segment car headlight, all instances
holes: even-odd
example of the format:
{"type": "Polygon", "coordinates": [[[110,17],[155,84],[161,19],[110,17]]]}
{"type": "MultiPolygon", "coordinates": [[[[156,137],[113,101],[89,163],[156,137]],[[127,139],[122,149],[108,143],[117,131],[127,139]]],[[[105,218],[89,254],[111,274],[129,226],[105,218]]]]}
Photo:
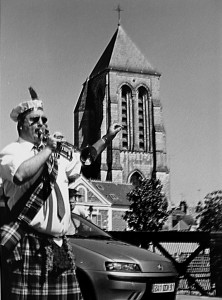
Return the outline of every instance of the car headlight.
{"type": "Polygon", "coordinates": [[[140,266],[139,265],[134,263],[118,262],[107,262],[105,263],[106,269],[106,271],[111,271],[128,272],[141,272],[140,266]]]}

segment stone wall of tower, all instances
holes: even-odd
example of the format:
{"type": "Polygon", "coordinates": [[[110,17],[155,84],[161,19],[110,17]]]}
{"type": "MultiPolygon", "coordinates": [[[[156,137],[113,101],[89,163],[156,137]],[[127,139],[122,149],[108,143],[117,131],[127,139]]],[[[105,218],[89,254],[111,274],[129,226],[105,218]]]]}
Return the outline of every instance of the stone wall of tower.
{"type": "MultiPolygon", "coordinates": [[[[132,91],[133,103],[134,107],[133,108],[135,124],[137,124],[138,107],[135,103],[136,92],[139,86],[143,86],[147,88],[150,92],[152,96],[154,95],[155,99],[159,99],[159,78],[154,76],[149,76],[142,74],[137,74],[125,72],[113,72],[115,71],[109,73],[110,82],[109,80],[110,90],[111,106],[117,102],[118,112],[118,122],[121,122],[121,99],[120,90],[122,85],[126,84],[130,86],[132,91]]],[[[153,151],[146,152],[142,152],[139,150],[138,139],[138,133],[135,128],[131,128],[134,133],[135,138],[132,151],[122,149],[122,140],[121,131],[115,139],[116,145],[119,150],[120,159],[120,163],[123,169],[122,174],[122,183],[127,183],[131,174],[136,170],[138,170],[142,173],[144,177],[149,177],[152,173],[154,164],[153,159],[153,151]]],[[[161,121],[161,118],[157,112],[157,116],[161,121]]],[[[147,115],[147,119],[151,117],[147,115]]],[[[129,124],[129,126],[133,126],[133,124],[129,124]]]]}
{"type": "Polygon", "coordinates": [[[142,86],[146,88],[150,93],[152,101],[152,113],[146,116],[153,128],[155,137],[150,142],[151,147],[146,151],[140,151],[139,144],[138,133],[132,124],[128,124],[134,133],[134,140],[132,149],[128,150],[122,148],[122,132],[119,132],[112,142],[102,154],[97,166],[97,178],[103,181],[109,180],[118,183],[128,183],[129,179],[133,172],[138,171],[145,177],[150,177],[154,168],[164,187],[164,191],[169,199],[169,174],[167,166],[166,151],[166,135],[163,122],[162,107],[160,100],[160,83],[159,76],[133,73],[110,70],[95,77],[89,80],[87,96],[83,104],[78,106],[85,109],[79,110],[78,117],[78,123],[82,128],[79,134],[79,141],[91,144],[106,133],[109,125],[116,122],[121,124],[122,118],[121,87],[127,84],[132,89],[132,101],[134,118],[135,124],[137,124],[138,108],[136,101],[138,87],[142,86]]]}
{"type": "MultiPolygon", "coordinates": [[[[122,176],[117,175],[116,181],[120,183],[119,179],[122,179],[121,183],[125,183],[129,182],[130,175],[137,170],[145,177],[150,177],[154,167],[155,167],[157,176],[161,181],[163,185],[163,190],[169,200],[170,198],[170,183],[169,172],[167,166],[166,143],[166,136],[163,119],[162,105],[160,99],[160,81],[158,76],[140,74],[136,74],[124,72],[117,72],[111,71],[109,74],[109,86],[110,98],[111,120],[121,122],[121,108],[120,89],[123,84],[127,84],[131,87],[133,100],[136,96],[136,91],[141,85],[147,88],[151,94],[153,106],[153,116],[149,115],[145,116],[149,119],[153,118],[153,123],[155,134],[155,146],[151,140],[151,151],[144,152],[139,150],[138,141],[137,137],[139,133],[135,132],[135,138],[133,150],[131,151],[126,151],[122,149],[122,139],[121,132],[118,134],[113,145],[113,151],[116,151],[116,155],[119,156],[117,160],[122,167],[122,176]],[[155,164],[153,163],[155,158],[155,164]]],[[[136,104],[133,110],[135,116],[138,116],[138,108],[136,104]]]]}

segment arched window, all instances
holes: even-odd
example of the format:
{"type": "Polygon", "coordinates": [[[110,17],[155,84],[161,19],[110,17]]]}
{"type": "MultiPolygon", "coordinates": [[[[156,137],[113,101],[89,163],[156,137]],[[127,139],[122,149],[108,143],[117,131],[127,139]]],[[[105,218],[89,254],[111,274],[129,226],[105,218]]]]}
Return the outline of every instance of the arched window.
{"type": "Polygon", "coordinates": [[[130,149],[131,139],[132,130],[130,124],[132,124],[132,94],[131,90],[128,86],[124,85],[121,90],[121,94],[122,114],[122,127],[123,125],[122,134],[122,148],[128,150],[130,149]]]}
{"type": "Polygon", "coordinates": [[[130,179],[130,183],[134,186],[138,186],[140,182],[141,178],[142,180],[142,175],[137,171],[136,171],[131,175],[130,179]]]}
{"type": "Polygon", "coordinates": [[[147,151],[147,141],[149,137],[149,119],[148,121],[149,117],[148,110],[149,110],[148,103],[148,92],[144,87],[140,87],[138,90],[138,121],[139,145],[139,150],[146,151],[147,151]]]}
{"type": "Polygon", "coordinates": [[[80,195],[78,198],[78,202],[82,202],[80,203],[86,202],[86,189],[82,187],[79,187],[81,188],[77,188],[79,189],[77,190],[79,195],[80,195]]]}

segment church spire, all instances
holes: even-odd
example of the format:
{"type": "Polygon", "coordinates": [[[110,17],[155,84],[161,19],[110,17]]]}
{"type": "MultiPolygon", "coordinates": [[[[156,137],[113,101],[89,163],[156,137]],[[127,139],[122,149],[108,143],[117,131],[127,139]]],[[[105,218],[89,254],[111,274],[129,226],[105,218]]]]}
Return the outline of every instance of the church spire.
{"type": "Polygon", "coordinates": [[[109,43],[100,58],[90,75],[90,78],[96,76],[102,72],[109,69],[121,71],[139,73],[143,74],[147,74],[160,75],[158,71],[154,68],[152,66],[146,58],[126,33],[121,25],[119,25],[109,43]]]}

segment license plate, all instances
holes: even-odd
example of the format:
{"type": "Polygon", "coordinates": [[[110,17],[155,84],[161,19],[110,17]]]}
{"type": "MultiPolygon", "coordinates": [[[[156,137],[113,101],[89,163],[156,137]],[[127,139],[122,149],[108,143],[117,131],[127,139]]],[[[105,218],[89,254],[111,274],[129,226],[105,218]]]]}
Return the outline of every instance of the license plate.
{"type": "Polygon", "coordinates": [[[152,293],[167,293],[174,292],[175,288],[175,283],[160,283],[156,284],[153,284],[152,287],[152,293]]]}

